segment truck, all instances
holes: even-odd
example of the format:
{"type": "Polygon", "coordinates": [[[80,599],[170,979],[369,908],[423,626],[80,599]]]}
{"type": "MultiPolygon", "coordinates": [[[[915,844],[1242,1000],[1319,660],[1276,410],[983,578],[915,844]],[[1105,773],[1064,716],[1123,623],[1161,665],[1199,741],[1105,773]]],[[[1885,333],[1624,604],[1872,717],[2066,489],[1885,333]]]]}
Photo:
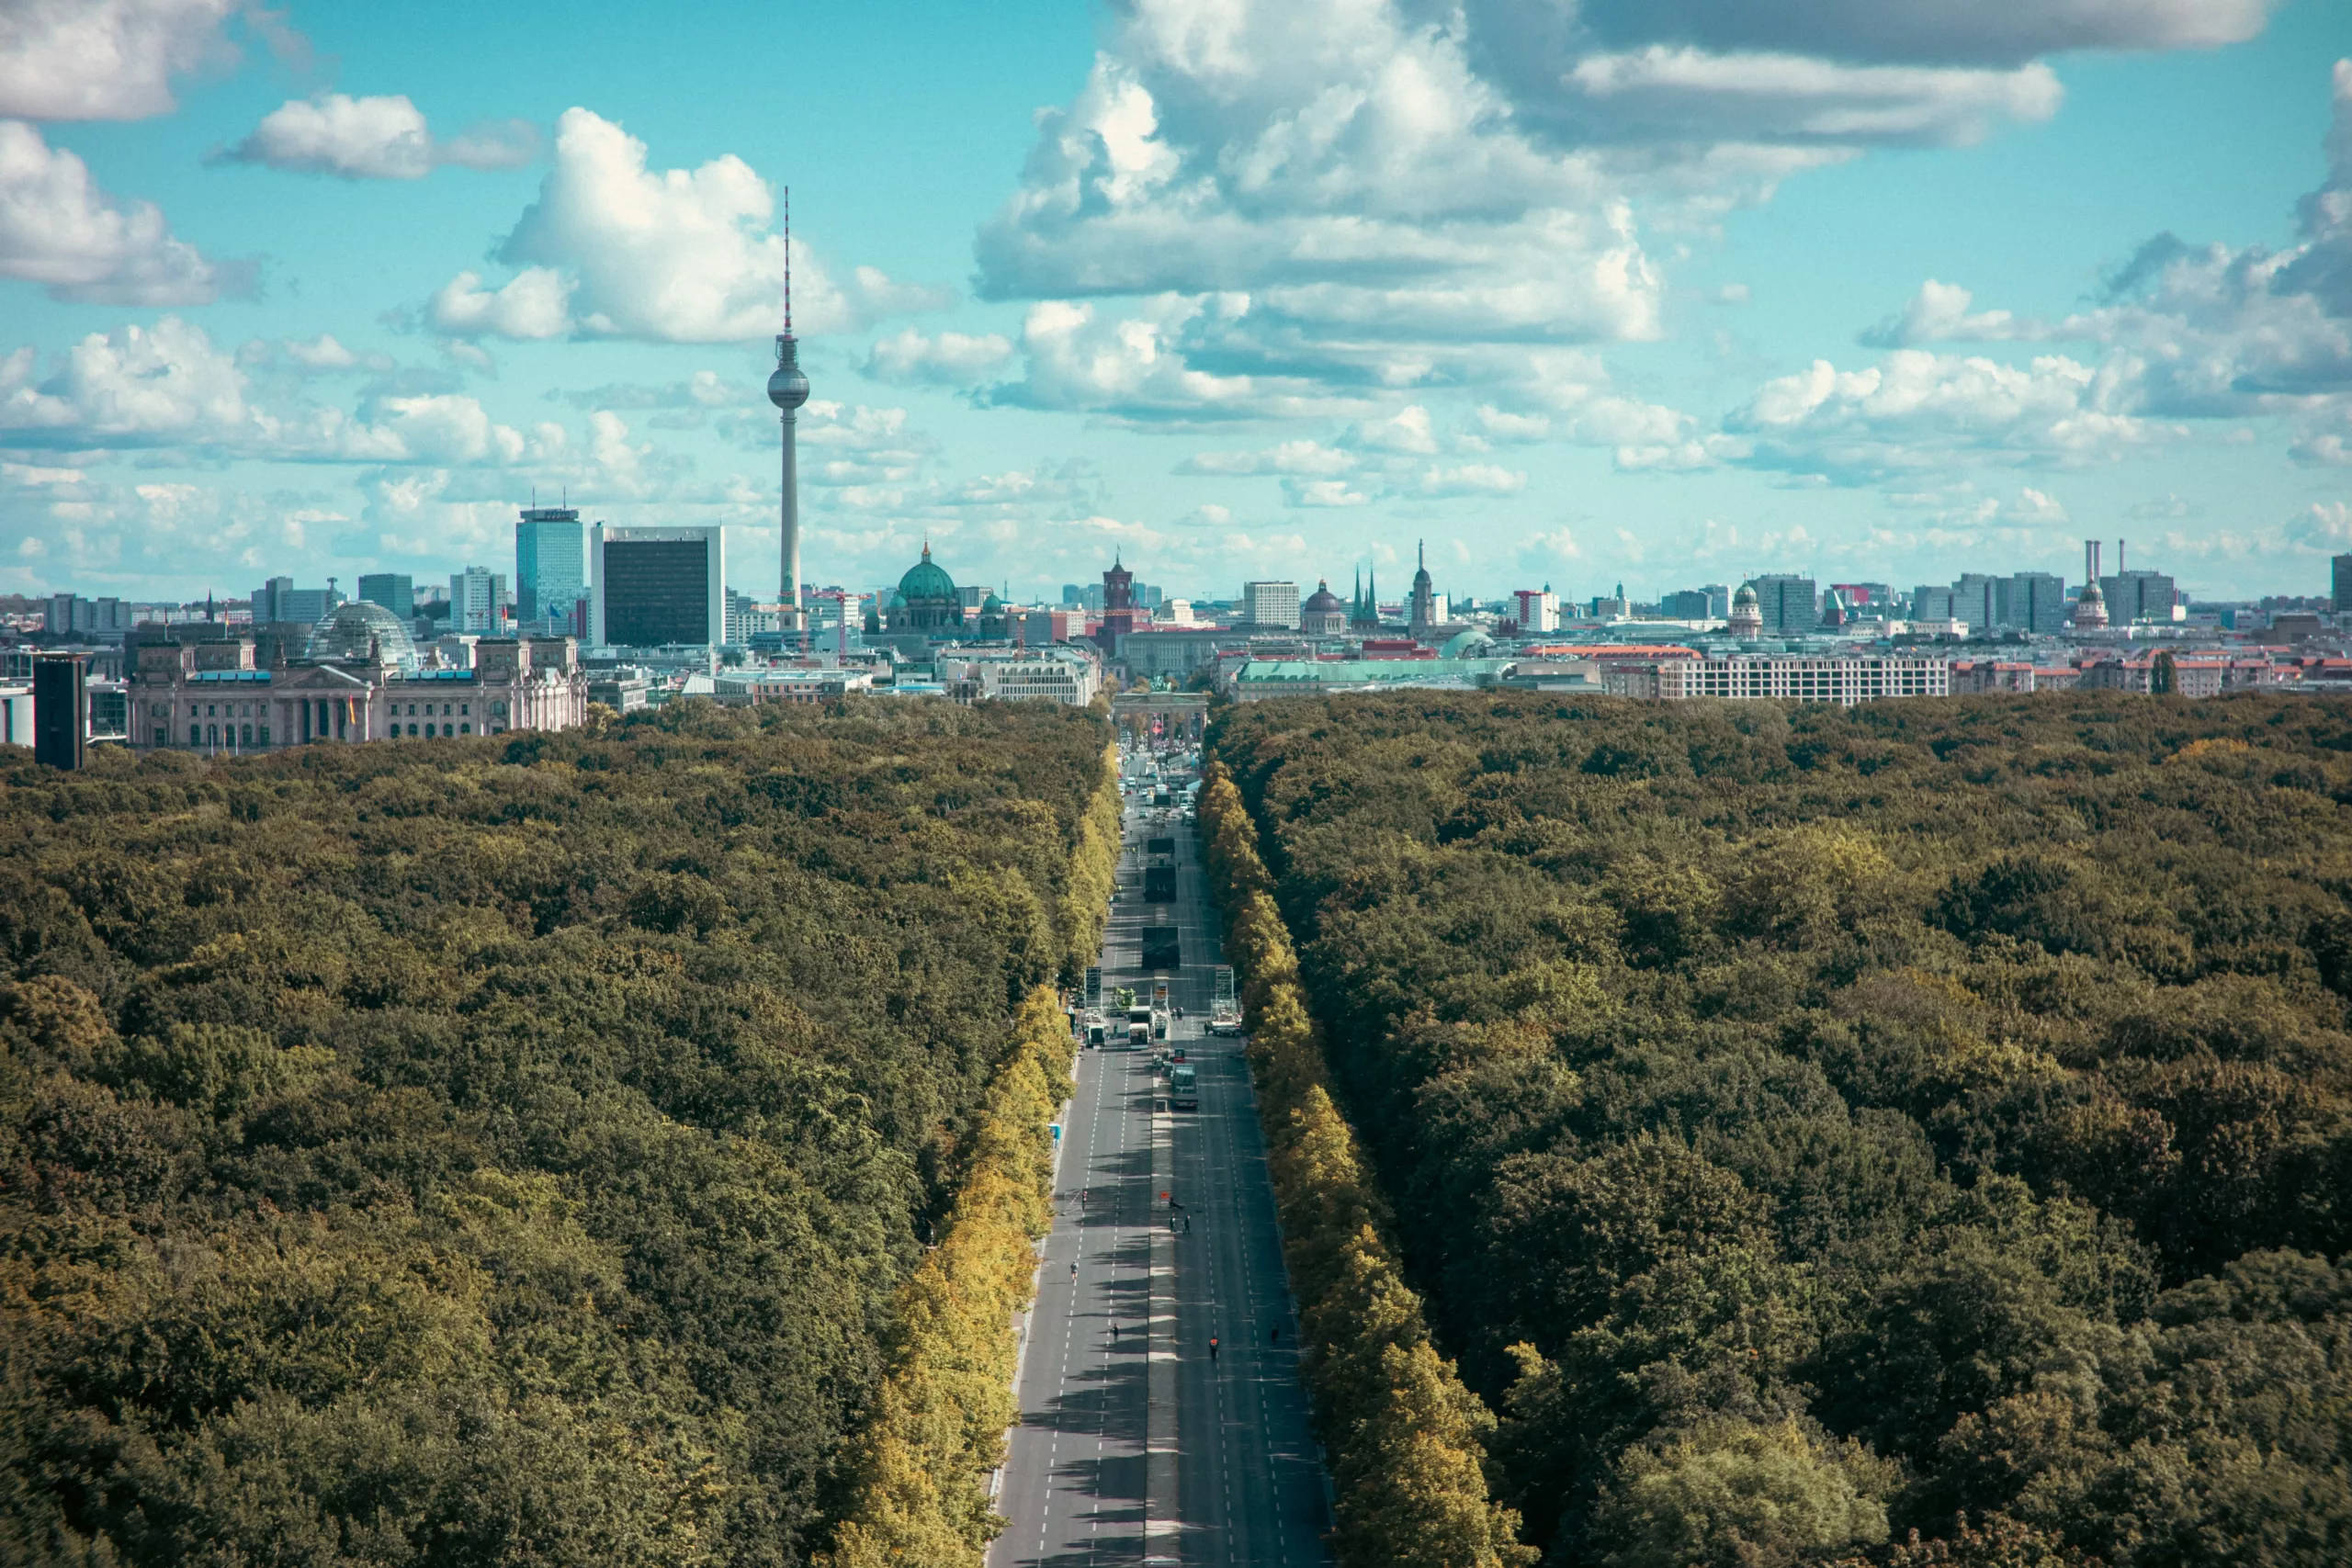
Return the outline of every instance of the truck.
{"type": "Polygon", "coordinates": [[[1141,931],[1141,967],[1148,970],[1173,970],[1181,968],[1181,942],[1178,928],[1173,924],[1145,926],[1141,931]]]}
{"type": "Polygon", "coordinates": [[[1147,866],[1144,873],[1143,897],[1147,902],[1171,903],[1176,899],[1175,868],[1172,863],[1155,863],[1147,866]]]}
{"type": "Polygon", "coordinates": [[[1170,1074],[1170,1108],[1174,1111],[1196,1111],[1199,1104],[1195,1066],[1187,1063],[1177,1063],[1171,1068],[1170,1074]]]}
{"type": "Polygon", "coordinates": [[[1173,836],[1156,836],[1146,839],[1146,852],[1148,856],[1172,858],[1175,852],[1175,840],[1173,836]]]}
{"type": "Polygon", "coordinates": [[[1085,1017],[1085,1035],[1087,1046],[1100,1048],[1106,1043],[1106,1025],[1102,1015],[1098,1011],[1090,1010],[1085,1017]]]}
{"type": "Polygon", "coordinates": [[[1126,1014],[1127,1039],[1131,1046],[1148,1046],[1153,1033],[1153,1010],[1147,1005],[1139,1004],[1129,1009],[1126,1014]]]}
{"type": "Polygon", "coordinates": [[[1228,965],[1218,965],[1213,972],[1214,989],[1208,1032],[1216,1035],[1238,1035],[1241,1030],[1241,1012],[1236,994],[1234,970],[1228,965]]]}

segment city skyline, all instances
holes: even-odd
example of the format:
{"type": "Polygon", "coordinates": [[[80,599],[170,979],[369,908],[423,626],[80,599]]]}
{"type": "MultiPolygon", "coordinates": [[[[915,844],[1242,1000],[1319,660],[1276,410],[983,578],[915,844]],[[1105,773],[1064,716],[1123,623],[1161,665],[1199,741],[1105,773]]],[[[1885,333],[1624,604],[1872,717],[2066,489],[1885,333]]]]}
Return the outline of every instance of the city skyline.
{"type": "Polygon", "coordinates": [[[885,581],[929,539],[967,576],[1044,600],[1116,554],[1174,596],[1229,599],[1250,579],[1313,581],[1363,563],[1406,579],[1422,536],[1437,579],[1490,595],[1546,581],[1579,600],[1624,579],[1665,592],[1768,571],[1928,584],[1975,569],[2080,577],[2083,537],[2118,538],[2205,600],[2328,592],[2330,560],[2352,537],[2352,16],[2312,0],[2117,4],[2031,23],[2000,15],[1824,28],[1825,5],[1738,26],[1699,5],[1657,33],[1600,6],[1579,32],[1502,0],[1422,23],[1384,6],[1118,8],[1093,24],[1041,7],[986,21],[932,7],[878,17],[717,10],[694,30],[618,13],[555,30],[530,9],[478,19],[466,51],[408,20],[294,8],[266,26],[188,0],[97,5],[71,30],[36,6],[9,24],[28,73],[1,79],[0,164],[24,220],[0,234],[0,591],[187,600],[265,581],[514,571],[514,523],[535,488],[616,527],[723,526],[739,562],[779,559],[775,411],[763,390],[783,315],[782,186],[796,187],[800,357],[820,391],[798,414],[806,581],[885,581]],[[752,130],[704,85],[752,62],[791,64],[793,97],[752,130]]]}

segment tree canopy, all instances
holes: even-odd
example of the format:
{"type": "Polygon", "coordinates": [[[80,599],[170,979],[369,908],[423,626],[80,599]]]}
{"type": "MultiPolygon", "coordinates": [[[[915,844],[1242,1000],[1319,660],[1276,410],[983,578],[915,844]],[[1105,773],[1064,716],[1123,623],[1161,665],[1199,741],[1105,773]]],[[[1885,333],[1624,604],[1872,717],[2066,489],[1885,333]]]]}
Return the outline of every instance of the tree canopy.
{"type": "Polygon", "coordinates": [[[2352,714],[2310,699],[1989,698],[1837,709],[1417,693],[1253,704],[1222,715],[1212,741],[1247,803],[1340,1105],[1360,1134],[1435,1340],[1502,1420],[1488,1445],[1499,1492],[1555,1564],[1872,1562],[2323,1564],[2352,1552],[2352,714]]]}
{"type": "Polygon", "coordinates": [[[0,753],[0,1557],[96,1563],[794,1563],[807,1561],[870,1477],[854,1447],[906,1343],[910,1280],[973,1168],[1043,1135],[1023,1120],[1059,1071],[1006,1058],[1015,1009],[1093,953],[1111,859],[1099,790],[1107,727],[1067,709],[854,702],[828,712],[682,706],[585,731],[417,746],[321,746],[232,763],[101,753],[88,772],[62,775],[0,753]]]}

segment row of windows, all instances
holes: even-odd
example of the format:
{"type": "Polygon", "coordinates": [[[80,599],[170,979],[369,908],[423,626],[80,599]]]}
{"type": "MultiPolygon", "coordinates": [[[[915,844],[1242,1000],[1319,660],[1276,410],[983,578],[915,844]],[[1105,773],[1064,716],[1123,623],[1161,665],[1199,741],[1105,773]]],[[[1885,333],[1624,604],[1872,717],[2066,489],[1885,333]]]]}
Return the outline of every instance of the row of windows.
{"type": "MultiPolygon", "coordinates": [[[[268,747],[271,743],[271,732],[268,724],[229,724],[189,725],[188,744],[192,747],[219,747],[224,745],[240,748],[268,747]]],[[[155,745],[165,746],[170,743],[168,731],[159,727],[155,732],[155,745]]]]}
{"type": "MultiPolygon", "coordinates": [[[[271,729],[266,723],[256,726],[250,722],[220,724],[192,723],[188,728],[188,746],[201,748],[234,747],[239,748],[267,748],[271,743],[271,729]]],[[[440,723],[437,735],[448,738],[473,733],[470,722],[440,723]]],[[[154,744],[160,747],[171,744],[169,731],[160,727],[154,731],[154,744]]],[[[420,726],[411,722],[404,732],[410,737],[420,737],[420,726]]],[[[424,724],[422,737],[435,736],[435,724],[424,724]]],[[[391,728],[395,737],[401,733],[399,724],[391,728]]]]}

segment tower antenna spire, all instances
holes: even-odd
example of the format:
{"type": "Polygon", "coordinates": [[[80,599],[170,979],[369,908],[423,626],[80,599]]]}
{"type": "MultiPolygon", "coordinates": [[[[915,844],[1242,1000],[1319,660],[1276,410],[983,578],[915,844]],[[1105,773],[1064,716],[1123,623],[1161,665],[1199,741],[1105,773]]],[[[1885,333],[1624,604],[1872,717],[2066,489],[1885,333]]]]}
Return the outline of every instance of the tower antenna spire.
{"type": "Polygon", "coordinates": [[[792,327],[790,288],[789,186],[784,188],[785,288],[783,329],[775,339],[776,367],[768,381],[767,395],[780,413],[781,460],[779,593],[786,633],[798,632],[800,647],[806,652],[808,626],[801,611],[802,587],[797,471],[797,412],[809,397],[809,383],[797,362],[797,343],[792,327]]]}

